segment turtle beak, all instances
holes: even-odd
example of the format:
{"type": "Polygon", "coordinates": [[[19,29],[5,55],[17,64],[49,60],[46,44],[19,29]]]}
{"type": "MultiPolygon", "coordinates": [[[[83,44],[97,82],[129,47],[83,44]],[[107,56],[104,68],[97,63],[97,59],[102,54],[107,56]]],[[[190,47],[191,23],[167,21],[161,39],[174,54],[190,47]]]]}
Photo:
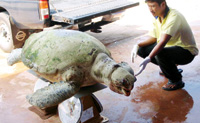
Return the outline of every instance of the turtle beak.
{"type": "Polygon", "coordinates": [[[130,89],[124,88],[121,89],[122,93],[126,96],[130,96],[131,92],[132,88],[133,90],[133,85],[130,89]]]}
{"type": "Polygon", "coordinates": [[[126,96],[130,96],[131,92],[124,89],[122,89],[123,94],[126,96]]]}
{"type": "Polygon", "coordinates": [[[131,92],[131,91],[133,88],[133,86],[130,88],[129,89],[115,86],[109,86],[110,89],[115,92],[119,94],[122,94],[126,96],[130,96],[131,92]]]}

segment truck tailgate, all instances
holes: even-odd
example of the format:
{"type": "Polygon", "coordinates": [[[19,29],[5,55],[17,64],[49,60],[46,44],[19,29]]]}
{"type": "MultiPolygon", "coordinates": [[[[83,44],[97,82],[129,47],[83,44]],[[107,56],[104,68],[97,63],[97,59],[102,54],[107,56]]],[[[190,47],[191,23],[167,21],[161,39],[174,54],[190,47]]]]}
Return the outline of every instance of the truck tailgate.
{"type": "Polygon", "coordinates": [[[50,5],[50,13],[52,17],[52,20],[58,22],[63,22],[71,24],[75,24],[80,22],[86,20],[103,15],[112,13],[126,9],[140,4],[138,2],[134,0],[51,0],[49,1],[50,5]]]}

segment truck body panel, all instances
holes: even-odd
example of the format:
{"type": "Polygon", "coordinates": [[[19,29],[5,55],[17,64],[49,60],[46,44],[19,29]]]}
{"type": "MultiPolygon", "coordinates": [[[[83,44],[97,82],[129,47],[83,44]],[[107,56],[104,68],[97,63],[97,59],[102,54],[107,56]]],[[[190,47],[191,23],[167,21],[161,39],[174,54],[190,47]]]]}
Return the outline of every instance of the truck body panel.
{"type": "Polygon", "coordinates": [[[73,29],[81,31],[85,31],[89,30],[93,32],[97,33],[101,32],[101,26],[102,26],[120,19],[124,10],[139,5],[139,2],[136,0],[0,0],[0,38],[5,39],[0,41],[0,48],[7,52],[11,52],[14,48],[18,48],[22,47],[27,38],[34,32],[38,32],[43,30],[63,28],[66,29],[73,29]]]}
{"type": "Polygon", "coordinates": [[[52,16],[52,20],[55,21],[59,22],[63,22],[71,24],[76,24],[80,22],[104,15],[113,13],[124,10],[131,7],[138,5],[138,2],[136,2],[128,0],[86,0],[82,0],[79,2],[80,0],[67,0],[60,2],[62,3],[57,2],[57,0],[50,0],[50,12],[52,16]]]}
{"type": "Polygon", "coordinates": [[[70,25],[77,24],[90,19],[101,16],[106,15],[120,11],[124,10],[131,7],[136,6],[140,3],[139,2],[131,0],[49,0],[49,4],[50,18],[47,20],[42,20],[40,19],[39,6],[39,0],[0,0],[0,7],[1,7],[7,10],[10,15],[11,19],[12,22],[20,29],[42,29],[48,26],[50,22],[55,22],[68,24],[70,25]],[[47,25],[44,24],[48,23],[47,25]]]}
{"type": "Polygon", "coordinates": [[[8,11],[9,14],[11,18],[11,20],[18,28],[23,29],[38,29],[43,28],[44,22],[45,21],[40,20],[39,9],[39,1],[37,0],[16,0],[8,0],[10,1],[4,0],[0,0],[0,6],[8,11]]]}

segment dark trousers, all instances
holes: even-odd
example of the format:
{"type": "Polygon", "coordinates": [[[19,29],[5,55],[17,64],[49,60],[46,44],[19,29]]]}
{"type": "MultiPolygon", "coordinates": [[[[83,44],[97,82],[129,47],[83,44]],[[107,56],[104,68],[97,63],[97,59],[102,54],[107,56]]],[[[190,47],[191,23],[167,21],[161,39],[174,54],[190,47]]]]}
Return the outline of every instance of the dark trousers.
{"type": "MultiPolygon", "coordinates": [[[[176,46],[172,46],[174,47],[166,47],[161,50],[152,60],[151,58],[151,62],[159,66],[163,73],[164,73],[165,77],[169,79],[172,82],[177,82],[182,80],[182,76],[181,73],[178,72],[177,65],[184,65],[189,63],[193,60],[195,56],[191,54],[188,50],[181,48],[183,47],[176,46]]],[[[138,51],[138,55],[142,57],[143,58],[147,57],[156,45],[156,43],[154,43],[154,44],[143,47],[140,47],[138,51]]]]}

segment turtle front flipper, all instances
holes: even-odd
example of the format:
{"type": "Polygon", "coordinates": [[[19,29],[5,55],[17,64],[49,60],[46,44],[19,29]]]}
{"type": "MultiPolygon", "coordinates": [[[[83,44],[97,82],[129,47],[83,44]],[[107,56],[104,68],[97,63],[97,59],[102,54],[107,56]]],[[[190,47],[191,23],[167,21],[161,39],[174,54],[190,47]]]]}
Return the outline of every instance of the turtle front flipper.
{"type": "Polygon", "coordinates": [[[38,90],[32,94],[31,94],[26,97],[28,101],[30,104],[38,107],[42,109],[50,107],[57,105],[63,101],[71,97],[76,94],[79,90],[81,86],[80,82],[78,82],[72,81],[68,82],[60,81],[62,82],[57,82],[48,86],[38,90]]]}

